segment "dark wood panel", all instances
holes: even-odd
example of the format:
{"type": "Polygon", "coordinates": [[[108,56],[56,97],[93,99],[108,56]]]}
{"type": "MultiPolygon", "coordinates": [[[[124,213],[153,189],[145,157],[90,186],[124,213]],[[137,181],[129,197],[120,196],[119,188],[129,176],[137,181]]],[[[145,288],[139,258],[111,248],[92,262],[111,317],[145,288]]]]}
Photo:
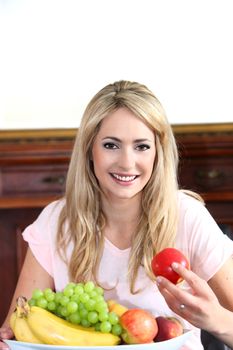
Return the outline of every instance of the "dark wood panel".
{"type": "Polygon", "coordinates": [[[64,189],[67,171],[67,165],[45,165],[22,165],[17,167],[15,166],[5,166],[3,170],[2,168],[1,175],[2,184],[1,189],[1,193],[2,197],[7,196],[29,194],[33,193],[33,195],[38,193],[43,194],[52,194],[63,193],[64,189]]]}
{"type": "Polygon", "coordinates": [[[32,208],[26,210],[18,209],[0,209],[0,248],[1,246],[0,255],[0,279],[1,283],[0,296],[1,301],[0,306],[0,324],[2,323],[8,310],[11,299],[17,282],[19,271],[23,262],[26,250],[26,244],[22,241],[21,233],[27,225],[34,221],[39,214],[41,210],[32,208]]]}

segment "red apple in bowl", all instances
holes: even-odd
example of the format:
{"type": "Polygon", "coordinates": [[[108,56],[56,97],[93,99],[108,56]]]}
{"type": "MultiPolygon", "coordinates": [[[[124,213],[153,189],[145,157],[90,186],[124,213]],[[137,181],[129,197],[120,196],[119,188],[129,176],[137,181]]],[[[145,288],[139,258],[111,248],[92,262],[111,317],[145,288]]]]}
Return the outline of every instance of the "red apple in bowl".
{"type": "Polygon", "coordinates": [[[172,282],[173,284],[177,284],[183,280],[181,276],[179,275],[172,269],[171,265],[174,261],[182,265],[186,268],[189,269],[190,267],[188,259],[186,258],[182,252],[174,248],[165,248],[153,257],[151,264],[152,270],[155,276],[162,276],[166,278],[172,282]]]}
{"type": "Polygon", "coordinates": [[[145,310],[141,309],[130,309],[124,313],[120,318],[120,323],[123,329],[122,335],[121,336],[124,342],[128,344],[136,344],[151,343],[155,337],[158,331],[157,323],[153,315],[145,310]]]}
{"type": "Polygon", "coordinates": [[[169,317],[159,316],[155,318],[158,326],[158,332],[155,338],[154,339],[155,342],[159,342],[171,339],[179,336],[183,334],[184,330],[182,325],[180,321],[176,318],[174,317],[169,317]]]}

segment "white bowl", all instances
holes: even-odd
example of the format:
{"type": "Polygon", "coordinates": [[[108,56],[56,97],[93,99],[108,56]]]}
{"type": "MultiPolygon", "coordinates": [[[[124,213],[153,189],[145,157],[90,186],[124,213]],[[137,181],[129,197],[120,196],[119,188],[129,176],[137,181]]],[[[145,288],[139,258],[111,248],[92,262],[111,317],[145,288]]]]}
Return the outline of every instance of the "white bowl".
{"type": "Polygon", "coordinates": [[[155,343],[143,344],[130,345],[108,346],[62,346],[64,345],[58,346],[54,345],[36,344],[29,343],[12,340],[4,340],[5,343],[7,343],[11,350],[69,350],[97,350],[101,349],[108,350],[116,350],[117,346],[121,350],[179,350],[180,348],[188,339],[193,333],[193,331],[185,331],[182,335],[172,339],[165,341],[155,343]]]}

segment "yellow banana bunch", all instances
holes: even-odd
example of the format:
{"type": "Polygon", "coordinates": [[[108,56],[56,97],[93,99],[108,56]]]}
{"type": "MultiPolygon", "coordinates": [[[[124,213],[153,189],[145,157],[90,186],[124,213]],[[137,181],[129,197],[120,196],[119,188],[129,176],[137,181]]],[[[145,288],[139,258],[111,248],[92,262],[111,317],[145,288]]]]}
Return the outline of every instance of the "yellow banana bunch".
{"type": "Polygon", "coordinates": [[[120,343],[120,339],[119,337],[109,333],[103,333],[90,329],[90,330],[79,325],[74,325],[43,309],[36,306],[30,307],[25,300],[25,298],[19,297],[18,300],[16,313],[14,313],[11,320],[12,326],[11,326],[15,334],[17,340],[35,343],[41,343],[53,345],[82,346],[112,346],[120,343]],[[17,312],[20,308],[21,313],[17,312]],[[23,313],[22,308],[24,311],[24,316],[22,316],[23,313]],[[20,313],[21,317],[18,317],[20,313]],[[28,333],[26,327],[28,327],[28,333]]]}
{"type": "Polygon", "coordinates": [[[42,341],[35,336],[31,330],[27,322],[26,315],[26,313],[24,309],[24,303],[26,308],[27,308],[26,299],[24,298],[18,300],[16,310],[11,314],[10,321],[10,326],[13,332],[16,339],[23,342],[38,343],[42,343],[42,341]]]}

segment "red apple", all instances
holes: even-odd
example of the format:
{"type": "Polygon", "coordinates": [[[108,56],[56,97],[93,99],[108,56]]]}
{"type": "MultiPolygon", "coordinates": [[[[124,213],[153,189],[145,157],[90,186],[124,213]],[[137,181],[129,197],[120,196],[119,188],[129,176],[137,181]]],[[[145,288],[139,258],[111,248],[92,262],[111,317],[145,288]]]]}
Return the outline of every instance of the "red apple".
{"type": "Polygon", "coordinates": [[[158,326],[158,332],[155,338],[154,339],[155,342],[158,342],[168,340],[179,336],[183,334],[183,327],[181,323],[177,318],[173,317],[168,317],[160,316],[155,318],[158,326]]]}
{"type": "Polygon", "coordinates": [[[172,269],[171,265],[174,261],[182,265],[186,268],[189,269],[189,263],[188,259],[184,256],[182,252],[174,248],[166,248],[164,249],[154,256],[151,262],[152,270],[156,277],[157,276],[162,276],[166,278],[172,282],[172,283],[176,284],[182,281],[184,279],[180,276],[172,269]]]}
{"type": "Polygon", "coordinates": [[[128,344],[135,344],[152,343],[156,335],[158,330],[157,323],[153,315],[145,310],[141,309],[130,309],[124,313],[120,318],[120,323],[123,329],[123,331],[121,336],[124,342],[128,344]]]}

